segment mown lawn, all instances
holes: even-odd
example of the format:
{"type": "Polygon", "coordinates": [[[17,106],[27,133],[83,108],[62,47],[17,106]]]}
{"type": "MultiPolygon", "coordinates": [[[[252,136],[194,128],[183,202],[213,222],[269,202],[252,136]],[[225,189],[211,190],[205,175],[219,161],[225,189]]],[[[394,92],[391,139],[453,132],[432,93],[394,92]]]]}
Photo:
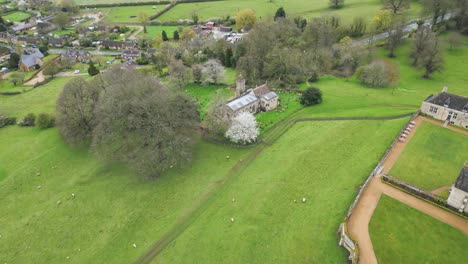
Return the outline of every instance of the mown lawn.
{"type": "MultiPolygon", "coordinates": [[[[150,38],[153,39],[157,36],[162,37],[162,31],[165,31],[169,39],[173,39],[174,32],[177,31],[178,31],[179,27],[177,26],[147,26],[147,34],[144,35],[146,35],[150,38]]],[[[144,34],[143,31],[139,34],[141,35],[144,34]]]]}
{"type": "MultiPolygon", "coordinates": [[[[225,0],[225,1],[190,3],[179,4],[158,18],[157,20],[164,21],[175,21],[181,19],[191,19],[193,13],[197,13],[203,22],[212,18],[220,18],[229,16],[232,18],[241,10],[249,8],[255,11],[258,19],[262,20],[272,18],[279,7],[284,7],[287,17],[293,18],[300,16],[306,18],[318,17],[322,15],[331,14],[340,16],[345,23],[349,23],[356,17],[363,17],[369,21],[382,7],[381,0],[346,0],[344,8],[336,9],[329,8],[327,0],[311,0],[307,1],[299,0],[282,0],[268,1],[246,0],[225,0]]],[[[414,18],[420,15],[420,3],[412,3],[411,8],[407,13],[410,18],[414,18]]]]}
{"type": "Polygon", "coordinates": [[[157,13],[157,12],[165,7],[165,5],[142,5],[140,6],[125,6],[115,7],[103,8],[99,8],[99,11],[103,12],[106,16],[104,20],[106,22],[129,22],[138,23],[138,13],[144,12],[151,16],[157,13]]]}
{"type": "Polygon", "coordinates": [[[0,232],[1,236],[0,253],[2,262],[9,263],[58,263],[66,262],[69,256],[72,263],[133,263],[158,238],[171,228],[177,218],[193,205],[194,201],[205,192],[231,168],[248,150],[230,149],[201,142],[197,145],[193,163],[184,168],[171,170],[159,179],[152,181],[144,180],[121,166],[103,164],[86,150],[73,149],[64,144],[56,129],[21,128],[13,126],[0,129],[0,198],[1,202],[0,232]],[[137,245],[136,249],[132,247],[133,243],[137,245]],[[231,158],[225,159],[228,154],[231,158]]]}
{"type": "Polygon", "coordinates": [[[390,174],[417,186],[425,189],[431,191],[440,187],[453,185],[465,161],[468,160],[468,136],[428,123],[423,122],[391,170],[390,174]]]}
{"type": "Polygon", "coordinates": [[[19,22],[24,21],[31,17],[31,16],[29,13],[17,11],[18,12],[14,12],[5,16],[3,16],[2,15],[3,19],[12,21],[13,22],[19,22]]]}
{"type": "Polygon", "coordinates": [[[466,256],[466,250],[468,247],[468,239],[462,232],[423,213],[418,211],[383,194],[369,224],[369,230],[373,245],[374,250],[379,263],[462,263],[466,256]]]}
{"type": "Polygon", "coordinates": [[[162,252],[154,263],[315,263],[346,263],[346,252],[338,247],[337,229],[361,184],[376,164],[407,118],[390,121],[351,121],[299,123],[294,126],[273,145],[265,150],[239,175],[231,180],[227,186],[221,188],[208,208],[194,220],[187,230],[162,252]],[[303,197],[307,199],[306,203],[300,202],[303,197]]]}
{"type": "Polygon", "coordinates": [[[185,88],[185,92],[194,97],[200,107],[199,110],[201,118],[203,119],[207,111],[214,99],[217,95],[222,96],[227,99],[233,95],[233,93],[231,93],[229,88],[223,85],[218,86],[212,85],[207,86],[207,85],[194,84],[190,84],[185,88]]]}
{"type": "MultiPolygon", "coordinates": [[[[14,116],[19,118],[31,112],[37,114],[44,112],[49,113],[54,113],[55,109],[56,101],[66,82],[70,80],[70,78],[61,77],[63,78],[56,78],[47,84],[18,95],[10,96],[0,96],[0,113],[9,116],[14,116]]],[[[25,87],[25,89],[29,89],[32,87],[25,87]]],[[[4,89],[0,89],[1,92],[4,89]]]]}

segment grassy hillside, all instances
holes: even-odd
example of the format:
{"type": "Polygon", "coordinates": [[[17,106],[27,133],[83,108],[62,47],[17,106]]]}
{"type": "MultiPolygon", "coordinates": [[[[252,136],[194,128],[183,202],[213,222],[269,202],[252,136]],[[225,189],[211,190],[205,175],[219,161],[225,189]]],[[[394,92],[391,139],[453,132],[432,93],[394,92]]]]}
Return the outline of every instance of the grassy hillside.
{"type": "Polygon", "coordinates": [[[390,263],[461,263],[463,259],[466,259],[466,250],[468,247],[468,238],[458,230],[410,207],[384,195],[381,198],[369,225],[370,234],[375,252],[379,263],[385,264],[390,263]]]}
{"type": "MultiPolygon", "coordinates": [[[[223,1],[192,3],[180,4],[175,7],[157,19],[161,21],[172,21],[182,19],[191,19],[192,13],[197,13],[201,20],[207,20],[211,18],[234,17],[238,11],[248,8],[253,9],[256,13],[258,19],[267,19],[272,18],[279,7],[283,7],[288,17],[292,18],[300,16],[306,18],[316,17],[327,14],[339,15],[343,20],[343,22],[350,22],[356,17],[363,17],[370,21],[370,20],[382,6],[381,0],[346,0],[343,8],[337,9],[329,9],[328,0],[311,0],[307,1],[299,0],[282,0],[268,1],[246,0],[225,0],[223,1]]],[[[420,15],[420,5],[416,2],[408,12],[409,17],[415,17],[420,15]]]]}
{"type": "Polygon", "coordinates": [[[140,178],[121,166],[103,164],[85,150],[72,149],[65,145],[55,129],[41,130],[34,128],[7,127],[0,129],[0,189],[0,210],[3,214],[0,218],[0,232],[1,236],[0,255],[3,262],[12,263],[27,263],[33,260],[38,263],[64,263],[68,255],[73,263],[130,263],[140,256],[150,244],[168,230],[179,216],[231,168],[248,150],[229,149],[201,142],[198,144],[193,163],[185,168],[170,171],[156,181],[148,181],[140,178]],[[137,244],[136,250],[132,246],[133,242],[137,244]],[[231,159],[225,159],[226,155],[230,155],[231,159]]]}

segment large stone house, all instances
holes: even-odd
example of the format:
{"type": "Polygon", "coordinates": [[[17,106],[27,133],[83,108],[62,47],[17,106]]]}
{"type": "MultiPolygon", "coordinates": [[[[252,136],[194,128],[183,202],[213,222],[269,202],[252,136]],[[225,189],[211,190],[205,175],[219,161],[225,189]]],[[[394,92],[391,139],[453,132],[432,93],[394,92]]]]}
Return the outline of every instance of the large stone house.
{"type": "Polygon", "coordinates": [[[465,211],[463,212],[468,212],[468,167],[466,163],[465,164],[461,170],[459,175],[454,185],[452,186],[448,200],[448,204],[458,209],[459,209],[460,212],[465,211]]]}
{"type": "Polygon", "coordinates": [[[279,104],[278,98],[279,99],[278,95],[270,90],[267,84],[264,84],[255,88],[246,90],[245,85],[245,80],[240,76],[236,81],[236,98],[230,101],[226,104],[229,111],[228,116],[234,116],[245,111],[249,112],[253,114],[263,111],[267,112],[275,109],[279,104]]]}
{"type": "Polygon", "coordinates": [[[43,61],[44,55],[36,48],[30,48],[32,49],[27,49],[24,54],[21,54],[19,64],[19,69],[25,71],[33,71],[38,67],[43,66],[41,65],[45,62],[43,61]]]}
{"type": "Polygon", "coordinates": [[[91,55],[89,52],[81,50],[69,49],[68,49],[61,54],[61,59],[69,59],[76,62],[86,62],[91,59],[91,55]]]}
{"type": "Polygon", "coordinates": [[[448,124],[448,123],[468,129],[468,97],[452,94],[447,92],[448,88],[444,86],[444,89],[438,94],[429,96],[422,104],[421,108],[421,112],[436,119],[444,121],[448,124]]]}

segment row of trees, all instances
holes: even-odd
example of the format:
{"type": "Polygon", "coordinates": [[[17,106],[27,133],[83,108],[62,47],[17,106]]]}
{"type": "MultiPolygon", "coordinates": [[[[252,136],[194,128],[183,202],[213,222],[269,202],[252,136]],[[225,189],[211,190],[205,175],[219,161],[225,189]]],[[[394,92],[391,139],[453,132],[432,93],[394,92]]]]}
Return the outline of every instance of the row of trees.
{"type": "Polygon", "coordinates": [[[195,102],[183,93],[169,89],[156,78],[126,68],[114,67],[99,75],[90,81],[80,78],[73,79],[66,84],[57,101],[57,125],[65,141],[73,145],[89,145],[94,153],[108,162],[121,162],[146,177],[156,177],[166,170],[175,166],[181,166],[190,161],[199,118],[195,102]]]}

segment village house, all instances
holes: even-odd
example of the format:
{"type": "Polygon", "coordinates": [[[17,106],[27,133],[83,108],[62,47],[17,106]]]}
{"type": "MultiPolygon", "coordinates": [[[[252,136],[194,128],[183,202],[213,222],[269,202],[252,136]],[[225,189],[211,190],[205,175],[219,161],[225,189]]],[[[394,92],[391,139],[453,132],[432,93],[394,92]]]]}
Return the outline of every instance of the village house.
{"type": "Polygon", "coordinates": [[[124,43],[122,42],[115,41],[109,40],[103,40],[102,42],[102,46],[107,49],[122,49],[124,47],[124,43]]]}
{"type": "Polygon", "coordinates": [[[468,167],[467,163],[465,163],[459,174],[459,175],[454,185],[452,186],[448,200],[447,199],[448,204],[456,208],[461,212],[468,212],[468,167]]]}
{"type": "Polygon", "coordinates": [[[240,76],[236,81],[236,99],[229,101],[226,105],[229,111],[228,115],[233,116],[237,115],[242,112],[249,112],[253,114],[263,111],[266,112],[276,109],[279,104],[278,98],[279,99],[278,95],[270,90],[267,84],[264,84],[255,88],[246,90],[245,85],[245,79],[240,76]]]}
{"type": "Polygon", "coordinates": [[[30,29],[30,28],[34,27],[34,25],[30,23],[24,23],[19,25],[18,25],[12,28],[12,30],[16,33],[26,30],[30,29]]]}
{"type": "Polygon", "coordinates": [[[65,44],[64,43],[63,39],[59,38],[49,38],[48,40],[49,46],[56,47],[61,47],[65,44]]]}
{"type": "Polygon", "coordinates": [[[422,104],[421,108],[421,112],[436,119],[438,119],[446,122],[446,125],[450,124],[462,127],[468,129],[468,97],[452,94],[447,92],[449,88],[445,87],[439,94],[429,96],[422,104]]]}
{"type": "Polygon", "coordinates": [[[136,50],[126,49],[122,51],[121,58],[122,62],[133,62],[142,55],[140,50],[136,50]]]}
{"type": "Polygon", "coordinates": [[[42,66],[44,61],[43,62],[44,55],[36,48],[30,48],[32,49],[27,49],[24,54],[21,54],[19,64],[19,69],[25,71],[33,71],[38,67],[42,66]]]}
{"type": "Polygon", "coordinates": [[[68,49],[61,54],[61,58],[65,59],[69,59],[74,61],[77,62],[84,62],[88,61],[91,57],[91,55],[89,52],[80,50],[68,49]]]}
{"type": "Polygon", "coordinates": [[[32,37],[28,37],[20,36],[16,38],[16,42],[17,44],[28,45],[37,45],[39,43],[40,39],[32,37]]]}

